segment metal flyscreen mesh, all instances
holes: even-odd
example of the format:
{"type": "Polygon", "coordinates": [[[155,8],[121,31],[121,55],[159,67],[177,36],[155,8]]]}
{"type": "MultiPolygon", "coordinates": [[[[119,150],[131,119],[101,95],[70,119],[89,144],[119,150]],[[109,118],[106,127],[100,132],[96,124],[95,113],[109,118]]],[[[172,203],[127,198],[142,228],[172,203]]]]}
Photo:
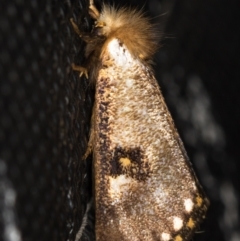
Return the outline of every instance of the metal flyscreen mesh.
{"type": "MultiPolygon", "coordinates": [[[[0,20],[1,36],[0,40],[1,48],[1,89],[1,128],[0,133],[1,143],[1,163],[5,163],[2,173],[4,182],[9,182],[12,188],[5,187],[3,194],[3,200],[8,200],[12,195],[16,197],[13,207],[2,219],[2,228],[5,240],[11,240],[12,231],[11,226],[15,225],[21,234],[22,240],[73,240],[90,194],[90,181],[86,170],[90,168],[80,161],[86,147],[92,100],[92,92],[87,82],[80,79],[70,71],[70,66],[76,55],[78,55],[78,62],[82,61],[83,45],[73,37],[69,20],[77,12],[79,20],[83,22],[83,27],[88,28],[88,21],[84,16],[88,4],[84,1],[77,1],[73,3],[66,1],[1,1],[1,13],[0,20]],[[10,219],[11,212],[15,212],[15,219],[10,219]]],[[[15,229],[15,237],[18,233],[15,229]]]]}

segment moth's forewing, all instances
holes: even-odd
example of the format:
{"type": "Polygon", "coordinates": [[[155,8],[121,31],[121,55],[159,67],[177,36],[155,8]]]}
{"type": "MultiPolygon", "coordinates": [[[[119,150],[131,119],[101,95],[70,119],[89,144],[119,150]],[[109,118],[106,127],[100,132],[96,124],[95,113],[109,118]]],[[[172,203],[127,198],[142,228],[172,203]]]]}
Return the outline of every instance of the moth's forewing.
{"type": "Polygon", "coordinates": [[[102,57],[102,66],[99,70],[96,86],[96,94],[94,114],[95,115],[94,126],[95,137],[94,158],[95,184],[96,226],[96,241],[103,241],[160,241],[176,240],[175,241],[189,240],[204,217],[208,205],[208,201],[203,192],[192,170],[183,146],[164,101],[156,80],[149,66],[137,58],[133,57],[125,45],[117,39],[111,39],[102,57]]]}

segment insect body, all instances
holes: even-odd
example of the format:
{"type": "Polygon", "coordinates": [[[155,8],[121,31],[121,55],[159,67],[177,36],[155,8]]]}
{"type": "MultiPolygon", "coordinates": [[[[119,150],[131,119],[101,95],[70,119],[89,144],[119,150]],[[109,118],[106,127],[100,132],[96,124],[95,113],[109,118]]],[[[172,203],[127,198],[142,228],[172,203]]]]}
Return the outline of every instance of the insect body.
{"type": "Polygon", "coordinates": [[[181,140],[174,126],[173,121],[167,108],[150,65],[150,61],[157,47],[157,35],[149,21],[139,11],[124,9],[115,9],[104,4],[101,14],[90,1],[89,13],[96,21],[93,31],[89,34],[83,34],[71,19],[72,25],[81,38],[87,42],[86,51],[87,63],[85,67],[73,65],[73,69],[85,75],[96,82],[95,102],[92,117],[92,124],[89,143],[84,159],[93,151],[94,162],[95,204],[96,214],[96,224],[95,228],[97,241],[186,241],[190,239],[204,217],[209,203],[202,190],[191,167],[181,140]]]}

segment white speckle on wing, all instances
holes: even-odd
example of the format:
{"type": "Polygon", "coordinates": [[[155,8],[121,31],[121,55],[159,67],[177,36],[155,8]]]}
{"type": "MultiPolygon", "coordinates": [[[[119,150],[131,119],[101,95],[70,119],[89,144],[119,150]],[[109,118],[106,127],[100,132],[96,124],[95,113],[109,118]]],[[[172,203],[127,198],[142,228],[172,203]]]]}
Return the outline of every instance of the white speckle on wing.
{"type": "Polygon", "coordinates": [[[130,177],[126,177],[126,175],[120,175],[115,178],[110,176],[109,179],[110,188],[109,189],[109,193],[113,201],[112,205],[113,204],[120,201],[120,199],[127,195],[127,194],[129,191],[130,185],[134,182],[132,178],[130,177]]]}
{"type": "Polygon", "coordinates": [[[170,234],[166,233],[163,232],[161,235],[162,241],[169,241],[171,237],[170,234]]]}
{"type": "Polygon", "coordinates": [[[126,86],[128,87],[132,87],[134,83],[135,82],[131,79],[127,79],[126,82],[126,86]]]}
{"type": "Polygon", "coordinates": [[[187,212],[191,212],[193,208],[194,204],[193,201],[189,198],[190,199],[185,199],[184,202],[185,209],[187,212]]]}
{"type": "Polygon", "coordinates": [[[183,220],[182,219],[178,217],[174,217],[173,224],[174,230],[177,231],[181,229],[183,225],[183,220]]]}

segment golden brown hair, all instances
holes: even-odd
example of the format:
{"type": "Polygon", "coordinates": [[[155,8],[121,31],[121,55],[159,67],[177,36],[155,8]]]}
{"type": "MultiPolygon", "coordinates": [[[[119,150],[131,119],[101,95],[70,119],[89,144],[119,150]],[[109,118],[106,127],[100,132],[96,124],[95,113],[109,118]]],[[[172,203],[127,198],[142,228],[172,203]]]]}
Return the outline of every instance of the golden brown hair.
{"type": "Polygon", "coordinates": [[[116,9],[112,7],[107,5],[103,5],[103,9],[100,15],[99,19],[100,23],[102,21],[106,23],[106,37],[111,38],[116,37],[126,45],[129,50],[134,56],[139,57],[143,59],[147,59],[152,58],[152,56],[156,51],[158,44],[158,35],[152,24],[150,23],[148,18],[143,15],[143,13],[137,10],[133,10],[125,8],[116,9]]]}
{"type": "MultiPolygon", "coordinates": [[[[143,60],[147,60],[151,59],[153,55],[156,51],[159,43],[159,34],[154,26],[144,14],[140,11],[134,9],[122,8],[115,8],[111,6],[104,4],[101,12],[99,16],[96,21],[95,31],[98,36],[103,36],[106,38],[101,49],[100,54],[104,51],[105,47],[111,39],[116,38],[120,40],[128,49],[134,56],[143,60]]],[[[100,47],[94,44],[90,44],[87,49],[88,54],[93,50],[100,47]]]]}
{"type": "MultiPolygon", "coordinates": [[[[89,74],[90,82],[94,83],[96,79],[99,67],[101,66],[101,59],[104,55],[109,42],[115,38],[119,40],[123,44],[124,44],[133,57],[142,61],[150,67],[153,55],[156,51],[159,45],[159,40],[160,38],[159,33],[155,27],[145,15],[140,10],[125,8],[117,8],[104,4],[100,13],[96,10],[95,6],[91,5],[89,13],[95,20],[95,25],[90,35],[89,34],[86,40],[87,44],[85,51],[85,55],[87,59],[86,64],[88,70],[91,70],[89,74]]],[[[84,39],[76,25],[72,22],[73,25],[76,32],[84,39]]]]}

